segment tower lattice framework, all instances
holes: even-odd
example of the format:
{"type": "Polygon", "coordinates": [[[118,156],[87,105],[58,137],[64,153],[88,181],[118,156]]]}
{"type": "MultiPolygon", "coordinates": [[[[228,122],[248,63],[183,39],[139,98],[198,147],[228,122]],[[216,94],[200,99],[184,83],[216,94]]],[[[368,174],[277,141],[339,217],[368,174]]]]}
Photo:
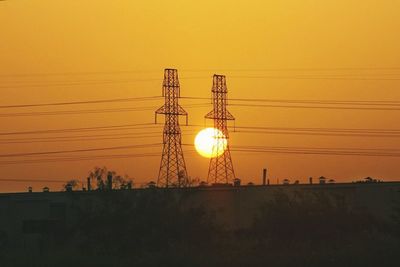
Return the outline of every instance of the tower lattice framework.
{"type": "Polygon", "coordinates": [[[232,183],[235,178],[234,170],[229,145],[229,136],[227,124],[227,120],[236,120],[231,113],[227,110],[227,94],[226,77],[223,75],[213,75],[213,81],[212,94],[213,110],[206,115],[204,118],[213,119],[214,123],[214,128],[222,132],[223,136],[216,135],[216,155],[220,154],[218,149],[223,149],[224,145],[220,142],[226,142],[226,147],[223,153],[216,157],[211,158],[210,162],[207,183],[232,183]]]}
{"type": "Polygon", "coordinates": [[[158,178],[157,182],[157,186],[162,187],[183,187],[188,186],[189,182],[181,144],[181,132],[179,122],[179,116],[181,115],[186,116],[186,125],[188,116],[187,112],[177,103],[180,96],[180,86],[178,77],[178,73],[176,69],[165,69],[164,74],[163,89],[162,94],[165,99],[165,104],[155,112],[156,120],[158,114],[165,114],[165,123],[163,133],[163,149],[158,178]]]}

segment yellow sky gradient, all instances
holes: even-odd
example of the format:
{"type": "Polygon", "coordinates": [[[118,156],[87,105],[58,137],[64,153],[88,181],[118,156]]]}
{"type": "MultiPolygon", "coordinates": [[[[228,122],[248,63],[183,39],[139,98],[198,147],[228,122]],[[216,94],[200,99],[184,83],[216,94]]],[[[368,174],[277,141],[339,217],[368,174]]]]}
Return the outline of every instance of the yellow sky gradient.
{"type": "MultiPolygon", "coordinates": [[[[10,0],[0,3],[0,105],[73,101],[160,95],[164,68],[178,68],[181,81],[181,95],[186,96],[210,97],[213,73],[226,74],[230,98],[358,100],[383,100],[400,101],[400,72],[399,68],[400,26],[400,1],[352,0],[284,0],[280,1],[250,0],[156,1],[102,0],[60,1],[48,0],[10,0]],[[314,79],[328,76],[340,79],[314,79]],[[307,79],[292,79],[299,76],[307,79]]],[[[246,154],[232,152],[236,175],[246,182],[261,182],[262,168],[268,167],[271,181],[287,178],[306,182],[309,176],[326,176],[341,181],[359,179],[368,175],[389,180],[399,179],[399,158],[380,157],[299,155],[279,154],[246,154]]],[[[229,110],[236,118],[237,126],[398,129],[400,111],[335,110],[278,108],[247,108],[231,106],[229,110]]],[[[0,165],[1,178],[19,178],[58,179],[83,178],[93,166],[107,166],[123,174],[129,174],[138,183],[157,179],[160,157],[35,164],[0,165]]],[[[154,122],[154,111],[71,115],[0,117],[1,132],[6,132],[154,122]]],[[[383,138],[231,133],[230,146],[240,145],[351,148],[383,148],[400,149],[400,138],[383,138]]],[[[1,154],[143,144],[162,142],[161,127],[160,136],[152,139],[86,141],[79,142],[0,144],[1,154]]],[[[160,107],[163,103],[159,101],[139,103],[133,102],[122,103],[23,109],[1,109],[0,114],[36,111],[75,110],[142,106],[160,107]]],[[[186,153],[185,157],[190,176],[206,179],[209,161],[196,154],[186,153]]],[[[190,124],[204,124],[204,116],[213,106],[188,109],[190,124]]],[[[0,192],[25,190],[29,183],[0,183],[0,192]]],[[[161,152],[162,146],[150,149],[100,152],[104,154],[161,152]]],[[[205,102],[181,99],[182,107],[205,102]]],[[[194,135],[184,135],[184,144],[193,144],[194,135]]],[[[34,190],[39,190],[45,184],[33,183],[34,190]]],[[[50,189],[58,190],[62,185],[52,184],[50,189]]],[[[201,128],[182,128],[190,133],[201,128]]],[[[184,146],[185,151],[193,150],[192,146],[184,146]]],[[[7,137],[0,138],[22,138],[18,136],[7,137]]]]}

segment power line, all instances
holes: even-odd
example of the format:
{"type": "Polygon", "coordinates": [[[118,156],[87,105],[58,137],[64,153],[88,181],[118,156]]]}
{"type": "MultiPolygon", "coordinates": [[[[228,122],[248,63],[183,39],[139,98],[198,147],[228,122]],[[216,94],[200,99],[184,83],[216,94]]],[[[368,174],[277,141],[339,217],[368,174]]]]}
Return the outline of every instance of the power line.
{"type": "Polygon", "coordinates": [[[295,127],[274,127],[252,126],[235,126],[235,128],[244,129],[268,130],[287,130],[308,131],[315,131],[336,132],[348,132],[363,133],[367,132],[372,133],[400,133],[400,129],[383,129],[361,128],[317,128],[295,127]]]}
{"type": "Polygon", "coordinates": [[[400,157],[400,153],[395,154],[393,153],[361,153],[347,152],[319,151],[315,151],[309,150],[305,151],[289,150],[268,149],[260,150],[255,150],[237,149],[233,149],[231,150],[237,152],[258,153],[271,153],[286,154],[307,155],[318,155],[339,156],[359,156],[380,157],[400,157]]]}
{"type": "MultiPolygon", "coordinates": [[[[131,136],[141,136],[155,134],[160,132],[156,131],[158,132],[152,131],[154,132],[133,132],[121,133],[103,134],[83,135],[77,135],[57,136],[36,137],[22,138],[0,138],[0,141],[4,142],[21,141],[49,140],[70,139],[90,138],[99,137],[110,137],[131,136]]],[[[148,127],[153,130],[153,126],[152,128],[148,127]]]]}
{"type": "MultiPolygon", "coordinates": [[[[400,70],[400,67],[317,67],[313,68],[252,68],[235,68],[207,69],[183,69],[180,71],[187,72],[213,72],[217,71],[234,72],[279,72],[283,71],[294,72],[298,71],[301,72],[316,72],[323,71],[321,72],[332,71],[375,71],[400,70]]],[[[50,76],[71,76],[94,75],[112,75],[116,74],[151,73],[159,73],[163,70],[148,69],[150,70],[119,70],[97,71],[64,72],[37,73],[18,73],[4,74],[0,75],[0,77],[32,77],[39,76],[37,77],[50,76]]]]}
{"type": "Polygon", "coordinates": [[[245,102],[272,102],[284,103],[307,104],[318,104],[341,105],[374,105],[372,106],[381,105],[389,105],[391,106],[400,105],[400,101],[376,100],[304,100],[282,99],[262,99],[236,98],[230,99],[234,101],[245,102]]]}
{"type": "Polygon", "coordinates": [[[28,159],[16,160],[0,161],[0,165],[21,164],[34,164],[51,163],[64,162],[87,161],[105,159],[109,160],[112,159],[135,158],[155,157],[159,156],[159,153],[141,153],[139,154],[116,155],[109,155],[95,156],[97,155],[89,156],[66,157],[62,158],[42,159],[28,159]]]}
{"type": "MultiPolygon", "coordinates": [[[[116,159],[135,158],[158,157],[160,153],[142,153],[138,154],[133,154],[101,155],[85,156],[67,157],[44,159],[28,159],[16,160],[0,161],[0,165],[26,164],[35,164],[52,163],[65,162],[84,161],[88,161],[102,159],[111,160],[116,159]]],[[[196,150],[189,150],[185,152],[191,154],[196,150]]]]}
{"type": "MultiPolygon", "coordinates": [[[[63,139],[87,138],[102,137],[109,137],[130,136],[145,136],[154,134],[158,134],[161,132],[159,131],[152,131],[138,132],[134,131],[132,132],[110,133],[106,134],[102,134],[80,135],[73,135],[53,136],[37,137],[9,138],[0,138],[0,141],[5,141],[3,142],[12,141],[21,141],[42,140],[51,140],[56,139],[54,140],[63,139]]],[[[160,129],[159,125],[155,125],[152,127],[148,127],[132,128],[133,130],[148,129],[160,129]]],[[[186,130],[186,129],[182,131],[185,132],[196,132],[192,130],[186,130]]],[[[131,128],[127,129],[123,128],[118,130],[131,130],[131,128]]]]}
{"type": "MultiPolygon", "coordinates": [[[[329,129],[325,130],[301,128],[300,129],[290,128],[274,128],[264,127],[264,131],[262,127],[256,128],[261,130],[246,130],[247,129],[253,129],[256,127],[244,127],[236,126],[236,128],[245,130],[236,130],[232,133],[255,134],[268,134],[291,135],[301,135],[324,136],[333,136],[356,137],[375,137],[396,138],[400,138],[400,132],[396,131],[388,130],[382,132],[374,131],[369,132],[367,131],[348,131],[339,129],[335,130],[329,129]]],[[[143,133],[121,133],[100,135],[70,136],[61,136],[41,138],[30,138],[0,139],[0,144],[31,143],[43,143],[66,142],[98,141],[99,140],[114,140],[137,139],[156,138],[160,137],[159,132],[145,132],[143,133]]],[[[192,135],[196,133],[196,131],[190,131],[184,130],[184,136],[188,135],[192,135]]]]}
{"type": "MultiPolygon", "coordinates": [[[[231,98],[230,101],[237,102],[265,102],[280,103],[303,104],[317,104],[340,105],[357,105],[386,106],[400,106],[400,101],[376,100],[364,100],[366,101],[358,100],[304,100],[282,99],[273,99],[251,98],[231,98]]],[[[55,102],[32,104],[22,104],[6,105],[0,106],[0,109],[11,108],[43,107],[48,106],[80,105],[85,104],[113,103],[118,102],[145,101],[150,101],[155,100],[162,99],[162,97],[156,96],[149,96],[145,97],[135,97],[119,98],[107,99],[91,100],[81,101],[59,102],[55,102]]],[[[203,97],[195,97],[181,96],[182,99],[209,100],[211,98],[203,97]]],[[[203,103],[205,105],[209,103],[203,103]]]]}
{"type": "MultiPolygon", "coordinates": [[[[0,113],[0,117],[11,117],[34,116],[42,116],[65,115],[75,115],[88,114],[109,113],[132,112],[146,111],[154,109],[154,107],[139,107],[137,108],[116,108],[102,109],[80,110],[71,110],[55,111],[33,112],[9,113],[0,113]]],[[[400,107],[368,107],[346,106],[323,106],[317,105],[313,106],[307,105],[276,105],[244,104],[240,104],[232,103],[228,106],[250,107],[255,108],[290,108],[313,109],[320,109],[343,110],[357,110],[380,111],[399,111],[400,107]]],[[[187,108],[192,108],[207,107],[209,104],[200,104],[196,105],[185,106],[187,108]]]]}
{"type": "Polygon", "coordinates": [[[378,134],[364,133],[366,134],[360,133],[344,133],[322,132],[314,132],[292,131],[235,131],[232,133],[239,133],[260,134],[272,134],[293,135],[301,135],[322,136],[334,136],[355,137],[376,137],[395,138],[399,138],[400,134],[378,134]]]}
{"type": "Polygon", "coordinates": [[[37,134],[59,133],[72,132],[79,132],[105,130],[111,130],[111,131],[127,129],[139,129],[138,125],[139,126],[145,126],[142,128],[149,128],[148,126],[152,125],[153,127],[157,126],[153,123],[141,123],[139,124],[129,124],[115,125],[101,126],[87,127],[71,128],[55,129],[37,130],[27,131],[5,132],[0,132],[0,136],[9,135],[16,135],[37,134]]]}
{"type": "Polygon", "coordinates": [[[140,82],[159,81],[159,79],[155,79],[153,78],[151,79],[146,79],[124,80],[87,80],[79,81],[48,83],[33,83],[29,84],[29,83],[14,85],[6,85],[0,86],[0,89],[12,89],[21,88],[42,87],[59,87],[72,86],[93,85],[114,84],[133,83],[140,82]]]}
{"type": "MultiPolygon", "coordinates": [[[[347,148],[323,148],[291,147],[285,147],[239,146],[235,146],[231,151],[238,153],[272,153],[283,154],[306,155],[315,155],[338,156],[352,156],[385,157],[400,157],[400,149],[376,149],[352,148],[351,150],[347,148]]],[[[160,155],[157,153],[143,153],[139,154],[106,155],[82,156],[61,158],[20,160],[0,161],[0,165],[21,164],[34,164],[49,163],[75,161],[89,160],[104,159],[116,159],[142,157],[156,157],[160,155]]],[[[195,150],[190,150],[186,153],[195,153],[195,150]]],[[[183,144],[186,146],[191,146],[193,145],[183,144]]]]}
{"type": "Polygon", "coordinates": [[[230,78],[249,79],[284,79],[288,80],[292,79],[297,80],[349,80],[370,81],[400,81],[400,78],[369,78],[357,77],[359,78],[351,77],[319,77],[313,76],[315,77],[309,76],[258,76],[230,76],[230,78]]]}
{"type": "MultiPolygon", "coordinates": [[[[115,84],[134,83],[141,82],[145,82],[160,81],[160,78],[147,78],[146,79],[142,79],[120,80],[87,80],[62,82],[38,83],[24,83],[16,85],[6,85],[0,86],[0,89],[11,89],[19,88],[42,87],[60,87],[90,85],[94,85],[115,84]]],[[[198,76],[194,77],[184,77],[180,79],[186,80],[197,79],[205,79],[210,77],[208,76],[198,76]]]]}
{"type": "Polygon", "coordinates": [[[150,110],[153,108],[151,107],[142,107],[138,108],[116,108],[102,109],[80,110],[71,110],[55,111],[33,112],[11,113],[0,113],[0,117],[10,117],[31,116],[39,116],[60,115],[75,115],[86,114],[107,113],[131,112],[144,111],[150,110]]]}
{"type": "Polygon", "coordinates": [[[307,128],[285,127],[269,127],[239,126],[235,126],[235,129],[239,129],[238,131],[234,131],[240,133],[263,134],[282,134],[305,135],[315,135],[338,136],[345,136],[378,137],[400,137],[400,130],[396,129],[368,129],[330,128],[307,128]]]}
{"type": "MultiPolygon", "coordinates": [[[[288,131],[318,133],[322,132],[325,133],[331,133],[335,134],[339,133],[348,134],[346,133],[357,134],[363,134],[392,135],[400,134],[400,129],[382,129],[360,128],[318,128],[284,127],[270,127],[254,126],[248,125],[244,126],[235,126],[235,129],[244,130],[250,130],[256,133],[263,131],[288,131]]],[[[47,134],[70,133],[76,133],[96,131],[120,131],[144,129],[155,129],[160,127],[163,125],[151,123],[142,123],[140,124],[132,124],[110,125],[90,127],[53,129],[13,132],[0,132],[0,136],[15,135],[47,134]]],[[[69,138],[104,137],[125,135],[130,133],[114,133],[112,134],[103,134],[71,136],[57,136],[54,138],[69,138]]],[[[189,124],[188,127],[204,127],[204,125],[196,124],[189,124]]],[[[13,141],[20,140],[22,139],[0,139],[6,141],[13,141]]],[[[32,137],[22,140],[34,140],[39,138],[32,137]]],[[[157,133],[155,132],[145,132],[142,134],[153,133],[157,133]]],[[[52,137],[44,137],[47,139],[52,137]]],[[[235,131],[238,132],[245,132],[243,131],[235,131]]],[[[135,132],[134,134],[140,134],[135,132]]]]}
{"type": "Polygon", "coordinates": [[[149,96],[147,97],[134,97],[124,98],[106,99],[94,100],[80,101],[62,102],[44,103],[32,104],[28,104],[8,105],[0,106],[1,109],[8,108],[18,108],[37,107],[54,106],[75,105],[89,104],[110,103],[120,102],[141,101],[148,101],[152,100],[161,99],[161,97],[157,96],[149,96]]]}
{"type": "MultiPolygon", "coordinates": [[[[400,134],[400,129],[382,129],[360,128],[316,128],[294,127],[274,127],[252,126],[248,125],[238,126],[234,126],[235,130],[234,132],[244,132],[236,129],[252,130],[248,132],[263,133],[263,131],[285,131],[308,132],[317,132],[338,133],[373,134],[381,134],[385,135],[385,134],[389,135],[394,134],[392,135],[400,134]]],[[[204,125],[190,124],[186,126],[193,127],[204,127],[204,125]]]]}
{"type": "MultiPolygon", "coordinates": [[[[108,113],[131,112],[146,111],[151,110],[156,108],[154,107],[138,107],[134,108],[117,108],[101,109],[79,110],[74,110],[52,111],[30,112],[8,113],[0,113],[0,117],[10,117],[31,116],[38,116],[61,115],[72,115],[87,114],[108,113]]],[[[187,108],[192,108],[203,107],[207,106],[204,104],[191,104],[193,105],[188,105],[187,108]]]]}
{"type": "Polygon", "coordinates": [[[41,179],[6,179],[2,178],[1,177],[0,182],[30,182],[47,183],[67,183],[65,182],[69,180],[67,179],[63,180],[59,180],[41,179]]]}
{"type": "Polygon", "coordinates": [[[122,74],[143,73],[153,73],[160,72],[160,70],[121,70],[119,71],[93,71],[71,72],[63,72],[41,73],[24,73],[4,74],[0,75],[0,77],[29,77],[40,76],[38,77],[47,76],[80,76],[84,75],[113,74],[122,74]]]}
{"type": "MultiPolygon", "coordinates": [[[[334,155],[353,156],[365,156],[388,157],[400,157],[400,149],[395,149],[387,148],[389,149],[366,148],[340,148],[308,147],[292,147],[270,146],[233,146],[232,151],[238,152],[255,153],[272,153],[293,154],[308,155],[306,154],[323,155],[329,155],[336,156],[334,155]]],[[[183,144],[186,146],[193,146],[190,144],[183,144]]]]}
{"type": "Polygon", "coordinates": [[[254,68],[253,69],[239,68],[233,69],[235,68],[209,69],[184,69],[181,71],[194,72],[202,72],[209,71],[213,72],[218,71],[222,71],[229,72],[227,71],[238,72],[266,72],[287,71],[292,72],[297,71],[301,72],[306,71],[313,72],[324,71],[322,72],[329,71],[379,71],[396,70],[400,70],[400,67],[329,67],[316,67],[314,68],[262,68],[258,69],[254,68]]]}
{"type": "MultiPolygon", "coordinates": [[[[248,98],[229,98],[230,102],[256,102],[279,103],[302,104],[313,104],[318,105],[316,104],[335,105],[353,105],[360,106],[358,105],[381,106],[400,106],[400,101],[373,100],[315,100],[304,100],[282,99],[278,99],[248,98]]],[[[180,98],[186,99],[201,100],[211,100],[206,97],[186,97],[184,96],[180,98]]]]}
{"type": "Polygon", "coordinates": [[[241,149],[238,145],[237,147],[232,150],[238,152],[261,153],[271,153],[292,154],[296,154],[305,155],[309,154],[316,155],[329,155],[333,156],[337,155],[344,156],[362,156],[385,157],[400,157],[400,149],[374,149],[352,148],[351,149],[345,148],[317,148],[295,147],[249,147],[243,146],[241,149]]]}
{"type": "Polygon", "coordinates": [[[37,152],[24,153],[4,154],[0,154],[0,158],[13,157],[29,156],[44,155],[60,154],[65,153],[89,152],[95,151],[114,150],[124,149],[137,148],[142,148],[153,147],[161,144],[157,143],[153,143],[151,144],[134,145],[120,146],[111,147],[93,148],[86,149],[68,150],[55,151],[37,152]]]}
{"type": "Polygon", "coordinates": [[[391,152],[400,152],[400,148],[351,148],[345,147],[347,148],[339,147],[296,147],[276,146],[272,146],[274,147],[268,146],[267,146],[245,145],[241,145],[243,146],[235,146],[235,148],[256,149],[281,149],[302,150],[306,150],[310,149],[314,150],[335,151],[365,151],[386,152],[390,151],[391,152]]]}
{"type": "Polygon", "coordinates": [[[156,135],[138,136],[133,136],[115,137],[111,137],[91,138],[69,139],[57,139],[45,140],[47,139],[28,141],[30,140],[25,140],[6,141],[0,140],[0,144],[24,144],[41,143],[45,143],[66,142],[78,142],[89,141],[110,140],[116,140],[137,139],[158,138],[159,138],[160,134],[156,135]]]}
{"type": "Polygon", "coordinates": [[[341,106],[342,107],[336,106],[320,106],[290,105],[267,105],[247,104],[229,104],[229,106],[249,107],[260,108],[291,108],[312,109],[321,109],[342,110],[359,110],[380,111],[399,111],[400,107],[387,108],[379,107],[361,107],[341,106]]]}
{"type": "MultiPolygon", "coordinates": [[[[61,137],[37,138],[32,140],[28,139],[0,139],[0,144],[23,144],[44,143],[67,142],[80,142],[87,141],[110,140],[140,139],[155,138],[159,138],[160,134],[157,132],[148,132],[153,134],[116,134],[116,136],[106,135],[109,137],[92,137],[90,136],[78,138],[74,136],[68,137],[61,137]]],[[[266,131],[236,130],[232,133],[247,134],[262,134],[295,135],[327,136],[360,137],[371,137],[400,138],[400,134],[383,134],[361,133],[345,133],[323,132],[314,132],[292,131],[266,131]]],[[[192,134],[182,133],[183,136],[193,135],[198,132],[193,131],[192,134]]]]}
{"type": "MultiPolygon", "coordinates": [[[[234,145],[236,146],[231,146],[235,149],[240,151],[241,149],[258,151],[269,150],[284,150],[303,151],[307,150],[324,151],[333,151],[354,152],[356,153],[361,152],[379,152],[383,153],[390,152],[390,153],[394,152],[398,152],[400,156],[400,148],[354,148],[332,147],[297,147],[275,146],[268,146],[248,145],[234,145]]],[[[191,144],[182,144],[185,146],[194,146],[191,144]]]]}
{"type": "MultiPolygon", "coordinates": [[[[230,78],[239,79],[275,79],[292,80],[290,79],[299,80],[348,80],[371,81],[399,81],[400,79],[396,77],[388,78],[376,77],[377,75],[364,74],[358,75],[335,75],[315,76],[315,73],[313,76],[309,75],[296,75],[292,76],[272,75],[255,76],[241,75],[231,75],[230,78]],[[374,77],[369,77],[367,76],[376,76],[374,77]],[[361,77],[366,76],[368,77],[361,77]]],[[[74,86],[93,85],[118,84],[144,82],[159,81],[159,78],[148,78],[144,79],[116,80],[87,80],[75,81],[53,82],[49,82],[45,83],[41,82],[37,83],[25,83],[5,85],[0,86],[0,89],[22,88],[39,87],[59,87],[74,86]]],[[[199,79],[208,79],[210,76],[194,76],[192,77],[185,77],[181,78],[182,80],[199,79]]],[[[394,76],[399,74],[379,74],[382,76],[394,76]]]]}
{"type": "MultiPolygon", "coordinates": [[[[22,139],[6,140],[0,139],[0,144],[10,144],[23,143],[27,144],[38,143],[43,143],[66,142],[80,142],[87,141],[110,140],[115,140],[136,139],[159,138],[161,137],[160,133],[157,132],[157,134],[144,134],[140,135],[136,134],[127,134],[129,135],[124,134],[121,136],[98,137],[90,137],[90,136],[86,138],[76,138],[72,137],[72,138],[67,137],[61,138],[54,137],[46,139],[41,138],[36,140],[22,139]]],[[[184,136],[190,135],[188,134],[181,134],[184,136]]]]}

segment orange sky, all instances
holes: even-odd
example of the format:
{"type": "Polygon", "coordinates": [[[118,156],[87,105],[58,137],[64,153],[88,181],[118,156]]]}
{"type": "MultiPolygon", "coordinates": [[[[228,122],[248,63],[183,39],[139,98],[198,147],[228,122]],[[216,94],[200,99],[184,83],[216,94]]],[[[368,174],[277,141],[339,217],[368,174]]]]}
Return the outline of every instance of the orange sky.
{"type": "MultiPolygon", "coordinates": [[[[383,100],[400,101],[400,76],[399,55],[400,2],[387,0],[283,1],[242,0],[164,1],[92,0],[70,1],[36,0],[10,0],[0,3],[0,105],[72,101],[161,95],[163,69],[167,67],[178,68],[181,81],[181,95],[209,97],[213,73],[227,75],[229,97],[304,100],[383,100]]],[[[268,168],[272,182],[286,178],[305,182],[309,176],[323,175],[341,181],[359,179],[368,175],[389,180],[398,180],[398,157],[328,156],[276,154],[247,154],[232,152],[236,175],[244,180],[259,183],[263,166],[268,168]]],[[[278,108],[247,108],[232,106],[228,108],[235,117],[237,126],[399,129],[398,122],[400,111],[338,110],[278,108]]],[[[83,178],[93,166],[107,166],[123,174],[129,174],[138,183],[157,179],[160,157],[122,159],[7,165],[1,163],[9,158],[0,159],[1,178],[24,179],[60,179],[83,178]]],[[[32,116],[0,116],[1,132],[72,128],[154,122],[154,111],[140,111],[70,115],[32,116]]],[[[239,133],[231,133],[231,146],[267,146],[399,149],[400,138],[356,137],[239,133]]],[[[1,136],[1,154],[61,150],[67,150],[161,142],[161,127],[149,131],[160,131],[160,137],[137,139],[100,140],[76,142],[46,142],[6,144],[3,139],[41,137],[37,135],[23,136],[1,136]]],[[[1,109],[0,114],[44,111],[147,107],[157,108],[162,105],[162,100],[156,101],[17,109],[1,109]]],[[[206,179],[209,161],[196,154],[186,153],[189,176],[206,179]]],[[[204,124],[204,115],[212,108],[208,107],[187,108],[190,124],[204,124]]],[[[161,152],[161,147],[99,152],[99,154],[119,154],[161,152]]],[[[0,192],[26,190],[28,183],[0,183],[0,192]]],[[[202,104],[204,100],[182,100],[180,105],[202,104]]],[[[193,144],[194,135],[184,135],[183,143],[193,144]]],[[[181,127],[190,133],[201,128],[181,127]]],[[[45,184],[31,183],[36,191],[45,184]]],[[[58,190],[61,185],[51,184],[50,189],[58,190]]],[[[191,146],[184,146],[184,151],[193,150],[191,146]]],[[[36,156],[42,160],[50,156],[36,156]]],[[[142,129],[130,133],[147,131],[142,129]]],[[[95,134],[109,134],[100,131],[95,134]]]]}

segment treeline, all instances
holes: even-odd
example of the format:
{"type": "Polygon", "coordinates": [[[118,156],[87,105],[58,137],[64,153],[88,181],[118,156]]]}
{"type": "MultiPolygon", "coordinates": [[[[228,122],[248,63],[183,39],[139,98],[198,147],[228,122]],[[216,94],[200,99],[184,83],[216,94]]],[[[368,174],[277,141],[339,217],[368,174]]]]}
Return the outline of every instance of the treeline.
{"type": "Polygon", "coordinates": [[[274,197],[260,206],[251,226],[244,229],[231,230],[216,222],[216,213],[208,208],[199,206],[195,207],[187,205],[187,195],[165,190],[153,190],[153,192],[138,192],[133,199],[125,194],[112,192],[104,193],[95,201],[75,207],[80,219],[70,227],[58,231],[45,239],[43,253],[28,261],[22,257],[6,256],[5,262],[12,262],[14,266],[152,266],[319,266],[399,266],[400,244],[400,203],[394,203],[393,218],[389,220],[375,218],[368,213],[351,205],[341,195],[328,195],[324,193],[299,192],[289,195],[281,191],[276,191],[274,197]]]}

